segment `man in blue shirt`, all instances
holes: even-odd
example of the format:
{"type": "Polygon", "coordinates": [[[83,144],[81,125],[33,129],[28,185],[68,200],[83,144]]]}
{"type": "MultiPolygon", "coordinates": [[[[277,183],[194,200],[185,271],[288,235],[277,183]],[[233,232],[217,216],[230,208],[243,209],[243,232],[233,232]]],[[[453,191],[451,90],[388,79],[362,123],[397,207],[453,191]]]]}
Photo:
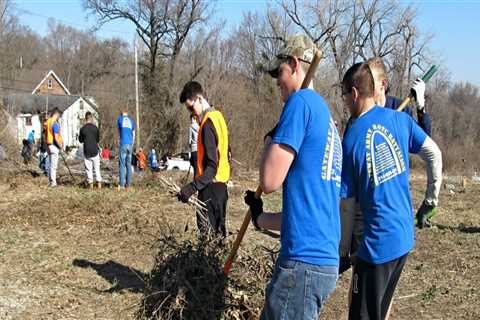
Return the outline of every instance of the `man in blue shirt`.
{"type": "Polygon", "coordinates": [[[339,190],[340,186],[342,153],[340,139],[326,103],[322,97],[311,89],[300,89],[309,63],[312,59],[316,47],[306,37],[296,36],[289,39],[270,69],[270,74],[276,78],[284,105],[282,113],[271,143],[263,154],[260,172],[260,184],[264,193],[269,194],[283,186],[282,213],[264,213],[262,200],[254,198],[253,191],[247,191],[245,201],[250,206],[253,224],[257,227],[281,231],[281,249],[272,278],[266,290],[266,297],[261,319],[317,319],[325,301],[335,287],[338,275],[338,247],[340,235],[339,206],[339,190]]]}
{"type": "MultiPolygon", "coordinates": [[[[377,57],[368,60],[367,62],[372,72],[375,84],[375,95],[377,104],[386,108],[397,110],[401,104],[402,100],[396,97],[391,96],[387,94],[389,90],[389,85],[388,78],[386,74],[385,66],[382,59],[377,57]]],[[[417,119],[418,125],[424,130],[427,135],[431,136],[431,119],[425,108],[425,83],[419,78],[415,80],[415,81],[411,89],[413,95],[416,103],[417,119]]],[[[413,119],[413,106],[407,106],[403,111],[410,115],[413,119]]]]}
{"type": "Polygon", "coordinates": [[[342,217],[354,219],[356,199],[358,200],[363,216],[364,226],[363,237],[356,255],[352,259],[354,263],[354,272],[352,288],[352,299],[349,312],[349,319],[385,319],[393,295],[408,254],[414,246],[413,210],[409,187],[409,153],[418,153],[427,163],[428,187],[424,202],[436,205],[441,183],[441,153],[437,146],[415,122],[409,115],[378,106],[375,102],[374,91],[374,79],[368,63],[358,63],[351,67],[344,75],[342,95],[346,104],[349,108],[353,121],[343,139],[343,164],[341,190],[342,204],[341,202],[342,217]]]}
{"type": "Polygon", "coordinates": [[[35,144],[35,130],[32,129],[29,134],[28,137],[28,141],[33,144],[35,144]]]}
{"type": "Polygon", "coordinates": [[[119,135],[119,190],[123,188],[127,189],[130,187],[132,180],[132,171],[131,167],[133,148],[135,133],[136,126],[133,120],[126,111],[123,111],[117,120],[117,124],[119,135]]]}
{"type": "MultiPolygon", "coordinates": [[[[366,61],[370,68],[374,79],[374,83],[375,101],[377,105],[390,109],[397,110],[403,100],[387,95],[389,84],[384,64],[382,59],[377,56],[366,61]]],[[[354,255],[360,243],[363,233],[363,219],[358,209],[356,216],[353,222],[353,226],[348,228],[352,230],[352,234],[347,237],[344,234],[346,229],[344,224],[342,224],[342,238],[340,251],[340,273],[342,273],[350,268],[350,260],[349,255],[354,255]]],[[[414,97],[417,107],[417,123],[423,129],[427,135],[431,136],[431,119],[425,108],[425,84],[421,79],[417,79],[412,86],[411,91],[414,97]]],[[[427,217],[432,217],[435,212],[436,208],[431,205],[422,204],[419,210],[419,218],[417,222],[418,227],[422,228],[428,224],[427,217]]],[[[403,111],[413,118],[412,106],[407,106],[403,111]]],[[[345,133],[351,124],[351,120],[349,119],[345,133]]]]}

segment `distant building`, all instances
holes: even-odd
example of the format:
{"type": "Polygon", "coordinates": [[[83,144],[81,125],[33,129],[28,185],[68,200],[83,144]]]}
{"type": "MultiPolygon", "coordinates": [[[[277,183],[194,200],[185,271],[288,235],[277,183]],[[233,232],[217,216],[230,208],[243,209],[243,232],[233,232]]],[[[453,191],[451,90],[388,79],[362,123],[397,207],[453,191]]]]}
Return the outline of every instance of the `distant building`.
{"type": "Polygon", "coordinates": [[[64,147],[79,147],[78,135],[79,131],[82,126],[86,112],[90,111],[98,123],[98,108],[93,98],[76,95],[71,95],[69,91],[58,77],[53,71],[49,71],[48,73],[32,92],[31,94],[14,94],[3,97],[3,105],[9,114],[16,119],[17,131],[17,138],[19,143],[28,136],[31,131],[35,129],[35,139],[39,140],[41,136],[43,123],[45,119],[46,111],[50,112],[57,107],[63,113],[60,120],[61,132],[64,143],[64,147]]]}
{"type": "Polygon", "coordinates": [[[32,92],[32,95],[70,95],[69,91],[56,74],[51,70],[50,70],[44,78],[40,82],[37,86],[32,92]]]}

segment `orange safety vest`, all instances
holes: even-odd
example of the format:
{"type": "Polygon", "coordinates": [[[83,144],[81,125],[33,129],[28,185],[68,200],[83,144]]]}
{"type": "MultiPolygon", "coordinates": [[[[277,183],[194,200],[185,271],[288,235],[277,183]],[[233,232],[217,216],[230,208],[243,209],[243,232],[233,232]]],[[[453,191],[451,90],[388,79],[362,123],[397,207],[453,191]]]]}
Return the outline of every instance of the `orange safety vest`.
{"type": "MultiPolygon", "coordinates": [[[[47,145],[51,145],[55,143],[55,136],[53,130],[53,126],[54,122],[52,118],[49,118],[44,124],[45,136],[45,140],[47,144],[47,145]]],[[[62,143],[62,138],[59,131],[58,135],[58,139],[57,143],[62,143]]]]}
{"type": "Polygon", "coordinates": [[[224,118],[220,111],[216,110],[206,112],[201,122],[198,133],[197,144],[197,178],[203,174],[203,162],[205,151],[202,139],[202,130],[207,120],[210,119],[213,124],[216,131],[218,141],[217,150],[217,155],[218,159],[217,164],[217,171],[213,181],[226,183],[230,177],[230,166],[228,154],[228,129],[224,118]]]}
{"type": "Polygon", "coordinates": [[[138,168],[143,169],[145,169],[146,159],[146,157],[144,153],[142,152],[138,152],[136,156],[137,156],[138,164],[138,168]]]}

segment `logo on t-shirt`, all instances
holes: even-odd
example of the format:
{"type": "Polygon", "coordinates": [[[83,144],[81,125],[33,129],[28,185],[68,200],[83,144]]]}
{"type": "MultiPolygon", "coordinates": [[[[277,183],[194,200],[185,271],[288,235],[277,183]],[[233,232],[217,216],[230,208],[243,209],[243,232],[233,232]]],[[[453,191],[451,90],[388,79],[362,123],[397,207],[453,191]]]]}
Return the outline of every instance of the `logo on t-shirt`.
{"type": "Polygon", "coordinates": [[[366,136],[366,158],[369,177],[375,186],[377,186],[384,182],[389,180],[405,171],[406,169],[404,158],[398,144],[392,134],[384,127],[378,124],[374,124],[371,128],[368,129],[366,136]]]}
{"type": "Polygon", "coordinates": [[[122,128],[127,128],[132,129],[132,124],[131,120],[127,117],[123,117],[122,122],[122,128]]]}
{"type": "Polygon", "coordinates": [[[322,166],[322,179],[328,181],[335,181],[337,187],[340,187],[341,180],[342,162],[342,151],[341,142],[335,125],[332,118],[330,120],[326,144],[322,166]]]}

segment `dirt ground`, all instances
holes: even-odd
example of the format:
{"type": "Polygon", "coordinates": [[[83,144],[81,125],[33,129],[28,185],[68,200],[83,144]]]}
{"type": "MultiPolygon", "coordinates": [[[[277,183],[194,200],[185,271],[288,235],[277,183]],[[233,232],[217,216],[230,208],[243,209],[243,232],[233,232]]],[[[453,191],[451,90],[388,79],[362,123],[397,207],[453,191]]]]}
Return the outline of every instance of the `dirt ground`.
{"type": "MultiPolygon", "coordinates": [[[[195,215],[191,208],[178,202],[162,188],[153,176],[148,176],[128,192],[118,192],[114,187],[91,191],[70,184],[48,190],[46,177],[34,177],[29,173],[4,171],[0,170],[0,319],[135,319],[145,294],[145,281],[154,264],[153,242],[168,224],[182,232],[195,230],[195,215]]],[[[480,213],[475,206],[480,199],[480,185],[469,183],[465,188],[459,183],[452,182],[448,189],[442,189],[440,213],[434,219],[435,227],[418,231],[416,246],[410,256],[396,292],[392,319],[480,319],[480,213]]],[[[244,180],[234,179],[228,207],[228,226],[233,239],[241,223],[246,208],[242,199],[243,189],[255,187],[255,174],[243,175],[244,180]]],[[[346,304],[349,274],[339,278],[337,288],[324,309],[321,319],[346,319],[346,304]]],[[[247,247],[260,244],[266,248],[278,248],[278,240],[250,229],[242,245],[247,247]]],[[[419,205],[425,182],[420,176],[411,179],[415,206],[419,205]]],[[[280,193],[264,198],[266,210],[272,211],[280,209],[280,193]]],[[[67,175],[60,181],[68,181],[67,175]]]]}

